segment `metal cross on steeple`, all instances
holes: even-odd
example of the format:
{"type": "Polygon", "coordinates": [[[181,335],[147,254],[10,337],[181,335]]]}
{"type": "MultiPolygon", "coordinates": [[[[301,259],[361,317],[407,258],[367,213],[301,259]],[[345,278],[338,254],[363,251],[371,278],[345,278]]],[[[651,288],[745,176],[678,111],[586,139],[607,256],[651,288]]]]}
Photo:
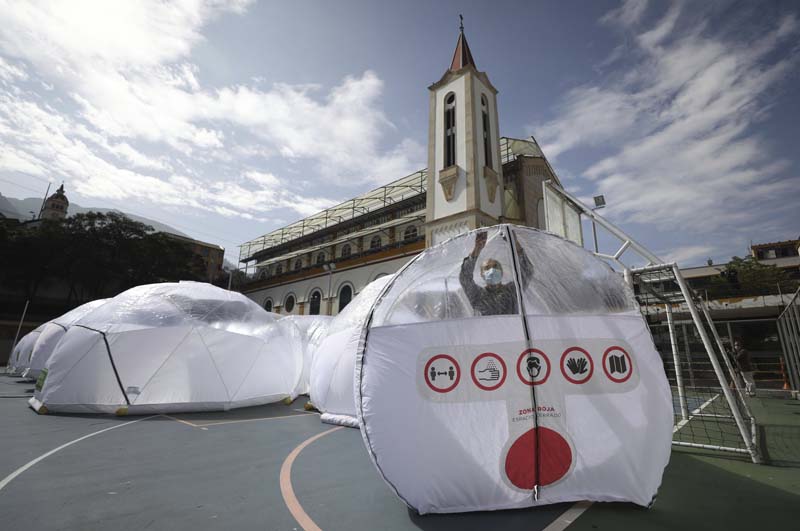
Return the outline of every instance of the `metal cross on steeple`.
{"type": "Polygon", "coordinates": [[[460,32],[463,33],[464,29],[463,21],[463,17],[462,14],[459,14],[460,24],[460,32]]]}

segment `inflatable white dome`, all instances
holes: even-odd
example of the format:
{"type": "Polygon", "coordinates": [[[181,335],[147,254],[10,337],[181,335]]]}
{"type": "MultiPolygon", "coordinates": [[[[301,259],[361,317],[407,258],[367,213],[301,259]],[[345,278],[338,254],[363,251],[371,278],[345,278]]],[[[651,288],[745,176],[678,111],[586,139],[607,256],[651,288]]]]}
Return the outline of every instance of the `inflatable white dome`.
{"type": "Polygon", "coordinates": [[[328,328],[333,318],[329,316],[315,315],[292,315],[281,318],[280,325],[294,326],[298,329],[302,352],[303,360],[303,369],[295,395],[309,394],[310,390],[310,374],[312,362],[312,356],[319,346],[327,333],[328,328]]]}
{"type": "Polygon", "coordinates": [[[507,509],[579,500],[629,501],[646,507],[654,499],[670,454],[673,413],[671,395],[660,358],[629,286],[608,265],[582,248],[555,235],[523,227],[501,225],[464,234],[425,251],[397,273],[374,305],[356,363],[357,404],[364,442],[379,473],[405,503],[420,513],[507,509]]]}
{"type": "Polygon", "coordinates": [[[302,356],[299,330],[295,326],[279,325],[278,319],[241,294],[196,282],[182,282],[138,286],[120,294],[74,323],[62,338],[39,377],[31,406],[39,412],[101,412],[122,414],[220,410],[268,403],[294,397],[302,371],[302,356]]]}
{"type": "Polygon", "coordinates": [[[84,304],[77,307],[59,317],[44,324],[31,352],[30,361],[22,376],[36,380],[45,366],[57,344],[72,324],[82,317],[106,302],[109,299],[98,299],[84,304]]]}
{"type": "Polygon", "coordinates": [[[379,294],[391,279],[391,274],[372,281],[335,317],[329,325],[327,333],[313,355],[310,373],[311,380],[310,401],[321,413],[322,422],[353,427],[358,427],[354,384],[355,368],[355,361],[365,328],[366,320],[379,294]]]}
{"type": "Polygon", "coordinates": [[[30,363],[33,348],[39,336],[47,323],[44,323],[21,338],[14,347],[7,363],[7,374],[19,376],[26,370],[30,363]]]}

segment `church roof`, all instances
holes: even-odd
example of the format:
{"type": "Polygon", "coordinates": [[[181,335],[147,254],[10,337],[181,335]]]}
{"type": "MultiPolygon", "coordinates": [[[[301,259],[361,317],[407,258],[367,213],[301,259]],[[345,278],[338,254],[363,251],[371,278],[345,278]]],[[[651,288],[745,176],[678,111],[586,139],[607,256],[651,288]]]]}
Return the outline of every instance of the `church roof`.
{"type": "Polygon", "coordinates": [[[450,71],[456,71],[468,65],[471,65],[477,69],[464,33],[462,24],[454,54],[450,67],[450,71]]]}

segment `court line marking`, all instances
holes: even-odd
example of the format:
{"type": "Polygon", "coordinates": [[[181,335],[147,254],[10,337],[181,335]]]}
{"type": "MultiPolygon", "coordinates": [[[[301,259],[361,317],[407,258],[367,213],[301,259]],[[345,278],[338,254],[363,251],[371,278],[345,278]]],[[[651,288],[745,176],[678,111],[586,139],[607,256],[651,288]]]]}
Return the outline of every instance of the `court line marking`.
{"type": "Polygon", "coordinates": [[[34,459],[20,467],[0,481],[0,491],[13,481],[18,476],[38,463],[50,456],[68,447],[84,440],[109,431],[146,420],[159,416],[158,414],[150,416],[112,426],[98,431],[93,432],[66,443],[34,459]]]}
{"type": "Polygon", "coordinates": [[[579,501],[573,505],[541,531],[563,531],[570,525],[588,509],[592,506],[592,502],[587,501],[579,501]]]}
{"type": "Polygon", "coordinates": [[[289,418],[314,415],[310,413],[302,413],[304,414],[284,415],[271,417],[267,417],[248,419],[243,419],[226,421],[212,422],[195,423],[182,419],[168,415],[163,415],[163,416],[180,423],[196,428],[204,428],[212,426],[259,421],[289,418]]]}
{"type": "Polygon", "coordinates": [[[699,414],[715,400],[721,395],[716,394],[715,395],[702,404],[697,408],[692,411],[687,419],[681,420],[678,424],[674,426],[673,430],[673,434],[675,433],[685,426],[690,421],[694,418],[694,416],[699,414]]]}
{"type": "Polygon", "coordinates": [[[338,426],[315,435],[307,439],[298,445],[286,458],[281,466],[279,483],[282,496],[287,507],[294,518],[304,531],[321,531],[321,529],[309,516],[302,507],[294,492],[291,480],[292,465],[303,449],[315,441],[331,433],[344,428],[343,426],[338,426]]]}

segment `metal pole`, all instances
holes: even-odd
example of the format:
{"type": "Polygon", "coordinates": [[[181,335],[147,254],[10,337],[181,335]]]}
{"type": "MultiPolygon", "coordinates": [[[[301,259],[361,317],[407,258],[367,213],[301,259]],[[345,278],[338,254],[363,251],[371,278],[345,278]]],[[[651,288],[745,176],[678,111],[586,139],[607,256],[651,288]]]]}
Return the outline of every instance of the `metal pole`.
{"type": "Polygon", "coordinates": [[[789,340],[793,347],[793,357],[795,362],[795,366],[798,371],[798,378],[800,381],[800,319],[796,319],[795,312],[796,299],[791,302],[782,316],[785,317],[785,325],[789,333],[789,340]]]}
{"type": "Polygon", "coordinates": [[[711,330],[724,361],[732,380],[734,383],[742,404],[748,416],[752,418],[752,413],[747,402],[744,398],[743,392],[744,384],[740,376],[734,369],[729,357],[726,352],[723,344],[705,303],[701,299],[700,305],[706,319],[711,330]]]}
{"type": "Polygon", "coordinates": [[[788,334],[785,329],[785,323],[780,317],[776,322],[778,327],[780,343],[783,356],[789,376],[790,384],[792,388],[796,390],[800,389],[796,377],[793,356],[791,350],[791,346],[789,343],[788,334]]]}
{"type": "Polygon", "coordinates": [[[328,315],[332,315],[333,310],[332,291],[332,278],[333,270],[329,268],[328,271],[328,280],[329,278],[327,305],[328,303],[328,315]]]}
{"type": "Polygon", "coordinates": [[[717,345],[722,356],[731,379],[737,389],[741,389],[743,385],[731,362],[729,357],[726,353],[725,349],[714,323],[708,311],[705,303],[701,299],[700,303],[700,307],[717,345]]]}
{"type": "Polygon", "coordinates": [[[667,302],[666,307],[667,322],[676,376],[676,384],[678,388],[679,400],[681,412],[681,416],[683,420],[688,420],[688,409],[685,396],[685,392],[682,374],[682,370],[677,343],[671,305],[667,302]]]}
{"type": "Polygon", "coordinates": [[[691,349],[688,332],[685,324],[682,324],[682,328],[684,336],[684,345],[686,350],[688,370],[689,370],[690,385],[693,389],[696,385],[692,362],[692,356],[691,349]]]}
{"type": "Polygon", "coordinates": [[[15,347],[16,347],[19,336],[20,330],[21,332],[21,327],[24,321],[29,304],[29,300],[26,300],[26,302],[18,326],[9,356],[9,361],[11,354],[12,356],[15,347]]]}
{"type": "Polygon", "coordinates": [[[596,224],[594,220],[592,220],[592,228],[594,245],[594,249],[595,253],[599,253],[598,242],[597,237],[596,224]]]}
{"type": "Polygon", "coordinates": [[[724,384],[725,380],[724,374],[717,358],[715,354],[710,340],[703,326],[702,321],[693,302],[692,294],[684,280],[677,265],[673,264],[673,271],[679,287],[687,303],[693,321],[699,333],[716,375],[721,385],[722,391],[729,404],[741,436],[748,451],[754,463],[759,464],[762,460],[754,445],[749,432],[735,399],[728,386],[724,384]]]}

